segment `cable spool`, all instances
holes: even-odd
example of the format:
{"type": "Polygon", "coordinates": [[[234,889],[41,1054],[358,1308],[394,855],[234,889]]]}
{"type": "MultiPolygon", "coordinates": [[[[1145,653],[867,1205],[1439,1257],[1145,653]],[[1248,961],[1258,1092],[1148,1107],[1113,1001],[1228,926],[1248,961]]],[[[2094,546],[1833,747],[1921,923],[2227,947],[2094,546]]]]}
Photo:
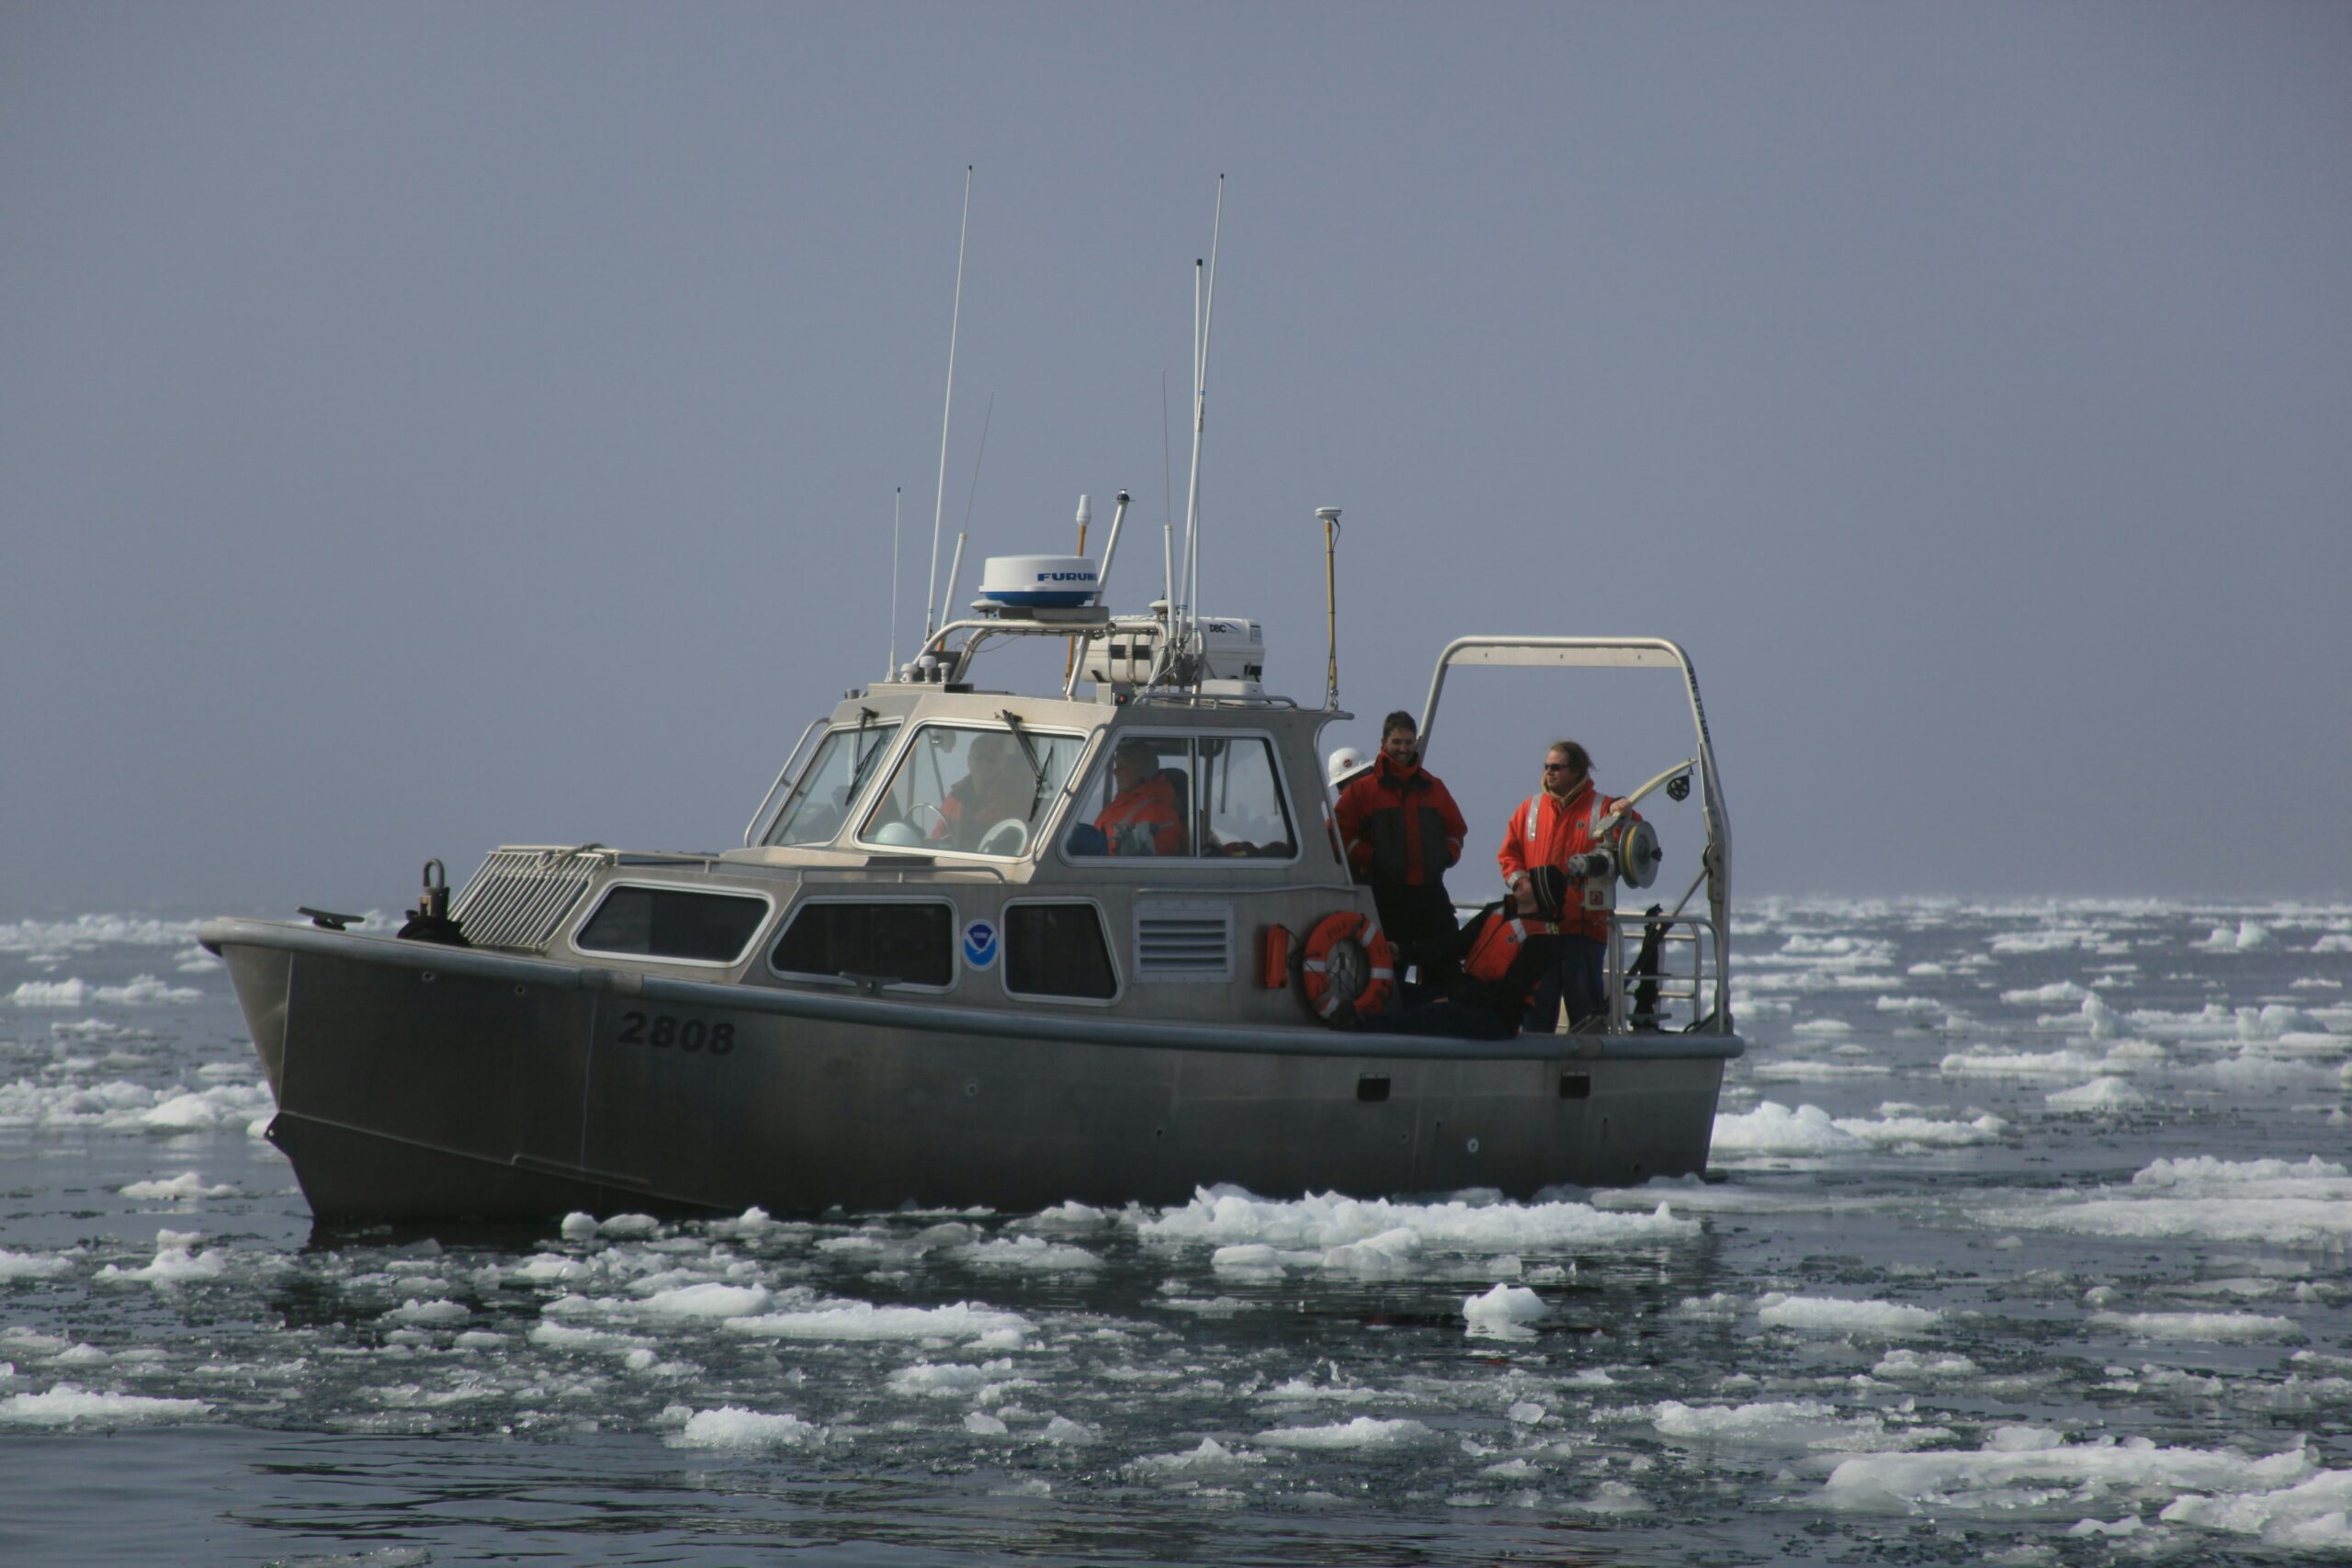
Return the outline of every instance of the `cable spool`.
{"type": "Polygon", "coordinates": [[[1354,911],[1336,911],[1322,918],[1311,930],[1306,941],[1292,951],[1290,964],[1295,990],[1307,1012],[1327,1021],[1344,1007],[1364,1017],[1385,1010],[1395,988],[1395,957],[1390,944],[1373,919],[1354,911]]]}
{"type": "Polygon", "coordinates": [[[1609,847],[1625,886],[1640,890],[1653,885],[1664,856],[1654,829],[1646,820],[1628,819],[1609,835],[1609,847]]]}

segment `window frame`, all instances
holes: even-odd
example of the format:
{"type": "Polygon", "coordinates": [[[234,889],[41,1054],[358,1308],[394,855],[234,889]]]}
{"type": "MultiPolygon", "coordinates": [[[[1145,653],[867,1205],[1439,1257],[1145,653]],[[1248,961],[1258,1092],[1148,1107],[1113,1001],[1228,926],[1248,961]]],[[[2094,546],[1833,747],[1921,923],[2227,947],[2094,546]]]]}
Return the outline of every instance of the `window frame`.
{"type": "Polygon", "coordinates": [[[856,804],[864,809],[849,812],[843,819],[847,843],[868,852],[924,855],[991,865],[1014,865],[1038,859],[1040,843],[1058,836],[1058,819],[1065,815],[1073,797],[1070,781],[1085,777],[1091,765],[1094,732],[1058,726],[1034,726],[1023,722],[1021,728],[1032,737],[1078,740],[1080,750],[1063,784],[1049,795],[1044,818],[1032,830],[1030,840],[1018,854],[1001,855],[953,848],[942,841],[925,840],[919,845],[882,844],[864,836],[900,769],[910,759],[922,731],[934,728],[1007,737],[1019,746],[1011,726],[984,719],[940,717],[904,721],[890,764],[856,804]]]}
{"type": "Polygon", "coordinates": [[[933,905],[946,908],[949,916],[947,937],[950,976],[945,983],[937,986],[905,980],[889,981],[880,987],[884,992],[905,992],[933,996],[947,995],[960,987],[966,970],[961,953],[962,917],[955,901],[942,894],[925,893],[898,896],[828,892],[795,898],[784,920],[778,923],[762,961],[771,976],[788,982],[854,989],[863,983],[837,975],[825,975],[779,968],[775,963],[775,948],[802,912],[814,905],[868,905],[882,904],[933,905]]]}
{"type": "Polygon", "coordinates": [[[646,963],[673,964],[714,970],[730,969],[743,963],[775,922],[777,906],[775,895],[759,889],[714,886],[707,883],[691,883],[628,876],[608,882],[592,905],[566,929],[565,942],[571,951],[583,956],[646,963]],[[667,956],[584,947],[578,939],[615,892],[629,888],[672,891],[757,901],[766,908],[749,937],[733,957],[725,961],[667,956]]]}
{"type": "Polygon", "coordinates": [[[1107,1009],[1115,1007],[1126,998],[1129,981],[1112,934],[1108,914],[1100,898],[1091,894],[1036,894],[1008,898],[1001,908],[997,919],[1000,951],[996,965],[1001,993],[1010,1000],[1107,1009]],[[1010,985],[1010,912],[1023,905],[1085,905],[1092,908],[1115,987],[1108,998],[1014,990],[1010,985]]]}
{"type": "MultiPolygon", "coordinates": [[[[1162,868],[1261,869],[1296,866],[1306,857],[1297,804],[1282,761],[1282,750],[1272,732],[1259,728],[1159,728],[1139,724],[1106,732],[1100,747],[1100,762],[1107,776],[1110,757],[1119,744],[1132,738],[1151,741],[1182,739],[1194,748],[1200,740],[1256,740],[1265,746],[1278,797],[1292,834],[1289,856],[1257,855],[1240,856],[1191,854],[1162,856],[1077,855],[1068,852],[1066,829],[1055,832],[1055,852],[1061,863],[1076,869],[1131,866],[1147,863],[1162,868]]],[[[1071,805],[1080,805],[1092,788],[1103,781],[1092,772],[1098,759],[1087,758],[1079,788],[1070,795],[1071,805]]],[[[1186,835],[1193,838],[1202,815],[1195,796],[1186,835]]]]}
{"type": "Polygon", "coordinates": [[[856,733],[862,726],[853,723],[830,725],[771,819],[768,831],[763,835],[762,847],[773,849],[818,849],[840,844],[879,778],[890,776],[895,768],[882,765],[892,762],[896,752],[905,742],[909,723],[905,714],[882,715],[864,728],[890,731],[880,749],[875,775],[867,779],[845,805],[842,821],[831,838],[779,843],[773,837],[802,797],[802,791],[830,742],[838,735],[856,733]]]}

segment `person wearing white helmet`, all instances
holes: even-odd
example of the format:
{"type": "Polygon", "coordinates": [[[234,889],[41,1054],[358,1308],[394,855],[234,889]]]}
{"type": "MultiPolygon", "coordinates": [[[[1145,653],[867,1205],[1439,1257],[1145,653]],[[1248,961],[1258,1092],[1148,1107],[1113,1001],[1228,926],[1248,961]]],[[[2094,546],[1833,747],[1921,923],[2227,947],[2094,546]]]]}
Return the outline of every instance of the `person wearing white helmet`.
{"type": "Polygon", "coordinates": [[[1363,771],[1367,764],[1361,751],[1353,746],[1342,746],[1330,753],[1327,762],[1327,777],[1329,786],[1335,791],[1342,789],[1351,778],[1363,771]]]}

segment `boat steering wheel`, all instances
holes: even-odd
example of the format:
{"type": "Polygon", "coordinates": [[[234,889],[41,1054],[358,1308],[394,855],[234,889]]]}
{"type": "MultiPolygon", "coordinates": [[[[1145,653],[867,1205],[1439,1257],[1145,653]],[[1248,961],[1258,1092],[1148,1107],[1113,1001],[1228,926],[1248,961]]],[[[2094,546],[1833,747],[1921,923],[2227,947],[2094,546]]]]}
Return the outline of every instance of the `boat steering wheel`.
{"type": "Polygon", "coordinates": [[[981,837],[976,846],[978,852],[1011,856],[1022,854],[1028,846],[1031,835],[1028,824],[1022,818],[1007,818],[991,826],[981,837]]]}

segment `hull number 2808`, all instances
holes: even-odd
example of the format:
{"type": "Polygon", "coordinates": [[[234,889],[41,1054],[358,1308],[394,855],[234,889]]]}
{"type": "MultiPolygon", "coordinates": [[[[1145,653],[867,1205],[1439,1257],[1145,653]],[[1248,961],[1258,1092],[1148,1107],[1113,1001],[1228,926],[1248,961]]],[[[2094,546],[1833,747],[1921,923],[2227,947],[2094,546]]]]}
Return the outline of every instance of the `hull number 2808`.
{"type": "Polygon", "coordinates": [[[706,1051],[711,1055],[728,1055],[735,1046],[735,1024],[728,1021],[707,1023],[705,1020],[631,1010],[622,1013],[617,1039],[620,1043],[691,1052],[706,1051]]]}

